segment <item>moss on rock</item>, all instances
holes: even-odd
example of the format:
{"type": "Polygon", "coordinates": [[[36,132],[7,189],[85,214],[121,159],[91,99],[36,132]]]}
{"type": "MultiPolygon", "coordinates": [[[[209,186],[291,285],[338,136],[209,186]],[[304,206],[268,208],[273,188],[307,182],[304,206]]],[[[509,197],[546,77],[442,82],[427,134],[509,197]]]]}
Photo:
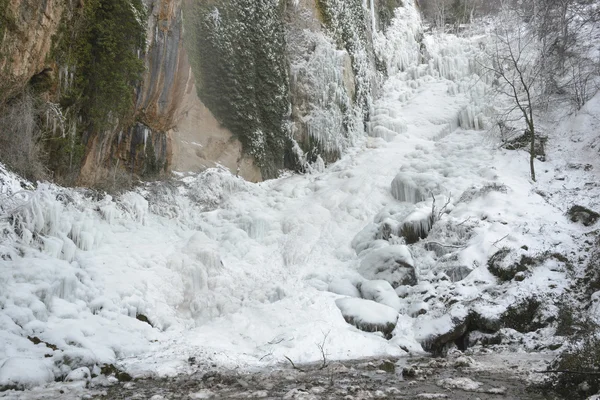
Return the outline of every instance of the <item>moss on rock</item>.
{"type": "Polygon", "coordinates": [[[288,73],[285,57],[285,41],[282,15],[284,6],[277,0],[228,0],[218,3],[208,0],[203,0],[188,4],[185,21],[186,42],[197,83],[198,94],[220,123],[231,131],[242,143],[246,152],[253,156],[266,178],[275,177],[284,165],[285,150],[289,145],[288,122],[290,110],[288,73]]]}

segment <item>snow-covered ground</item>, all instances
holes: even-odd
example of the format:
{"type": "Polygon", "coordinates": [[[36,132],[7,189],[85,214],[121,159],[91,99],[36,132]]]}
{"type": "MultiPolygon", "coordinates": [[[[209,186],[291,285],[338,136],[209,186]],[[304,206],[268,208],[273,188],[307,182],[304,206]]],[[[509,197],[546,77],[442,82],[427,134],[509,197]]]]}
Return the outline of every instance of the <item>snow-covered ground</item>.
{"type": "MultiPolygon", "coordinates": [[[[568,291],[573,270],[563,261],[548,256],[522,273],[521,279],[502,282],[488,271],[487,260],[501,248],[514,249],[510,257],[536,256],[549,251],[579,261],[579,243],[590,229],[569,221],[565,212],[575,202],[591,208],[600,208],[596,184],[600,163],[590,135],[600,124],[600,97],[596,97],[579,113],[546,130],[549,138],[547,162],[536,162],[538,183],[530,181],[527,152],[501,150],[485,111],[490,99],[485,78],[479,76],[475,59],[481,37],[463,38],[438,34],[425,36],[426,57],[419,52],[417,13],[406,5],[387,36],[378,39],[392,75],[375,105],[369,136],[322,172],[289,176],[258,184],[247,183],[219,169],[126,193],[117,199],[93,192],[40,184],[34,189],[0,166],[0,228],[4,230],[0,247],[0,385],[30,388],[64,377],[85,380],[86,369],[97,374],[103,364],[114,364],[134,376],[169,375],[191,372],[200,366],[251,369],[287,364],[285,356],[297,363],[321,360],[323,348],[329,359],[347,360],[365,357],[422,354],[434,340],[474,313],[493,324],[513,305],[534,295],[542,305],[537,317],[555,316],[559,297],[568,291]],[[355,317],[376,324],[398,319],[389,340],[383,334],[362,331],[347,323],[340,310],[350,307],[355,317]],[[408,224],[428,237],[408,246],[394,232],[408,224]],[[379,267],[402,259],[406,270],[382,275],[379,267]],[[410,271],[414,266],[415,286],[398,284],[410,271]],[[369,299],[339,303],[340,299],[359,296],[369,299]],[[370,303],[386,308],[373,315],[370,303]],[[430,227],[432,208],[435,224],[430,227]]],[[[553,326],[523,334],[511,330],[506,334],[520,337],[525,349],[552,342],[553,326]]]]}

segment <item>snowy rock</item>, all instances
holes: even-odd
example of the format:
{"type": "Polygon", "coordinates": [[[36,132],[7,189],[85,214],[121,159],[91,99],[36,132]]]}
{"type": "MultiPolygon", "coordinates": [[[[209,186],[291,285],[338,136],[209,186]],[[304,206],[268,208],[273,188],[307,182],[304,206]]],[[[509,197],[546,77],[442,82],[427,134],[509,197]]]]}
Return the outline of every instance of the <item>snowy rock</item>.
{"type": "Polygon", "coordinates": [[[404,237],[407,244],[412,244],[417,242],[421,239],[426,239],[433,225],[433,219],[430,208],[426,210],[419,209],[410,214],[402,223],[398,236],[404,237]]]}
{"type": "Polygon", "coordinates": [[[364,299],[371,300],[381,304],[386,305],[394,309],[398,312],[402,309],[402,305],[401,301],[390,283],[384,280],[374,280],[363,282],[360,287],[360,291],[364,299]]]}
{"type": "Polygon", "coordinates": [[[404,285],[408,285],[413,286],[417,284],[417,278],[413,259],[407,246],[401,245],[394,245],[373,251],[366,256],[362,261],[359,268],[359,273],[369,280],[378,280],[382,279],[387,281],[395,288],[404,285]]]}
{"type": "Polygon", "coordinates": [[[443,354],[445,348],[447,344],[462,338],[468,331],[470,320],[470,316],[467,310],[463,306],[457,305],[449,310],[447,313],[436,319],[418,319],[415,324],[415,333],[424,350],[437,355],[443,354]]]}
{"type": "Polygon", "coordinates": [[[600,214],[582,206],[574,205],[569,210],[567,214],[572,222],[577,222],[581,223],[585,226],[591,226],[600,218],[600,214]]]}
{"type": "Polygon", "coordinates": [[[533,260],[525,255],[523,251],[519,250],[515,250],[508,248],[502,248],[492,255],[488,261],[488,270],[502,281],[509,281],[513,279],[517,273],[527,271],[529,265],[533,264],[533,260]]]}
{"type": "Polygon", "coordinates": [[[437,381],[437,385],[446,389],[458,389],[466,391],[477,391],[482,385],[482,383],[475,381],[465,377],[459,378],[448,378],[437,381]]]}
{"type": "Polygon", "coordinates": [[[372,223],[361,230],[353,239],[351,243],[352,248],[355,249],[357,255],[370,248],[378,234],[380,228],[378,224],[372,223]]]}
{"type": "Polygon", "coordinates": [[[86,367],[82,367],[74,370],[69,373],[65,379],[65,380],[70,382],[81,381],[88,381],[91,379],[91,375],[90,370],[86,367]]]}
{"type": "Polygon", "coordinates": [[[43,385],[54,380],[54,374],[45,362],[41,360],[21,357],[14,357],[6,360],[0,367],[0,391],[4,390],[15,389],[21,390],[43,385]]]}
{"type": "Polygon", "coordinates": [[[350,298],[336,299],[336,305],[340,310],[346,322],[361,330],[368,332],[382,332],[388,339],[395,327],[398,317],[398,312],[391,307],[369,300],[350,298]]]}
{"type": "Polygon", "coordinates": [[[328,287],[328,291],[338,294],[346,296],[360,298],[361,294],[357,288],[350,280],[346,279],[342,279],[338,278],[333,280],[328,287]]]}
{"type": "Polygon", "coordinates": [[[420,315],[425,314],[429,311],[429,305],[426,303],[422,301],[416,301],[412,303],[408,309],[408,314],[412,317],[416,317],[420,315]]]}
{"type": "Polygon", "coordinates": [[[472,271],[472,269],[466,266],[462,265],[453,265],[455,266],[450,266],[445,269],[444,272],[452,282],[458,282],[466,278],[472,271]]]}
{"type": "Polygon", "coordinates": [[[189,396],[190,399],[208,399],[215,398],[216,394],[213,392],[207,389],[203,389],[199,391],[194,393],[190,393],[189,396]]]}

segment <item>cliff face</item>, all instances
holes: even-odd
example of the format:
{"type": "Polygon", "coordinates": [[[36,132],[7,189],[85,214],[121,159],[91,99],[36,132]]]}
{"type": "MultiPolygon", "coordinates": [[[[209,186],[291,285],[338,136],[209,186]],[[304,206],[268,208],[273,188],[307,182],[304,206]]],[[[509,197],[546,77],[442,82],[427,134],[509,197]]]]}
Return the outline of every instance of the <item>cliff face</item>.
{"type": "Polygon", "coordinates": [[[195,88],[195,81],[184,45],[182,0],[147,0],[145,4],[149,12],[147,27],[147,49],[144,57],[146,69],[143,79],[136,92],[135,114],[138,122],[130,128],[109,134],[96,136],[89,146],[89,152],[82,169],[82,179],[92,182],[97,179],[98,164],[114,168],[119,163],[137,174],[146,171],[155,174],[171,170],[187,172],[195,172],[220,164],[249,180],[258,181],[262,179],[259,169],[255,168],[251,159],[243,155],[241,145],[228,130],[222,128],[198,97],[195,88]]]}
{"type": "MultiPolygon", "coordinates": [[[[60,105],[63,117],[74,121],[70,143],[76,143],[81,137],[82,155],[79,182],[89,184],[108,179],[121,170],[145,177],[158,176],[169,171],[197,171],[219,164],[252,181],[276,176],[281,168],[304,170],[337,158],[364,130],[369,117],[371,100],[376,93],[383,75],[373,48],[373,35],[396,5],[397,0],[367,0],[255,0],[231,1],[143,0],[144,13],[133,13],[132,18],[143,18],[146,40],[136,50],[145,67],[139,82],[130,89],[135,92],[130,110],[117,116],[111,111],[105,116],[106,124],[83,124],[74,114],[84,112],[67,93],[83,80],[81,62],[70,54],[81,33],[69,26],[77,26],[78,19],[98,17],[89,11],[91,1],[73,0],[0,0],[0,48],[1,102],[42,72],[50,82],[42,91],[42,98],[60,105]]],[[[118,0],[94,0],[109,4],[118,0]]],[[[98,20],[100,32],[104,21],[98,20]]]]}
{"type": "Polygon", "coordinates": [[[48,67],[47,58],[52,45],[52,36],[56,33],[65,9],[64,0],[46,0],[42,1],[26,0],[0,0],[0,73],[2,78],[0,82],[0,101],[6,99],[15,89],[24,85],[34,76],[48,67]]]}

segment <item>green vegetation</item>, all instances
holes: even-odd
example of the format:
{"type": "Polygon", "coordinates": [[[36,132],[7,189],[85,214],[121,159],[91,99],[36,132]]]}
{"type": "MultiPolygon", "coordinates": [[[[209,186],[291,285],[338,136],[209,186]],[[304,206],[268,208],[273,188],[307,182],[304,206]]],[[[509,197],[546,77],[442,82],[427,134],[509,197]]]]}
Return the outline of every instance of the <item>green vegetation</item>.
{"type": "Polygon", "coordinates": [[[145,12],[141,0],[88,0],[81,11],[69,21],[63,21],[55,53],[57,61],[63,66],[75,71],[75,80],[61,98],[61,105],[78,109],[85,122],[84,132],[97,132],[111,127],[117,120],[123,122],[131,118],[133,103],[134,87],[139,81],[144,68],[143,60],[136,53],[145,48],[145,12]]]}
{"type": "Polygon", "coordinates": [[[578,341],[573,342],[568,350],[563,353],[549,366],[549,370],[565,371],[554,376],[550,382],[551,388],[560,394],[572,399],[585,399],[596,393],[600,390],[600,340],[595,334],[599,326],[593,326],[589,332],[578,341]]]}
{"type": "Polygon", "coordinates": [[[158,177],[164,168],[164,164],[157,159],[155,149],[151,138],[148,138],[147,144],[144,153],[145,153],[144,158],[145,158],[144,169],[142,176],[146,179],[154,179],[158,177]]]}
{"type": "Polygon", "coordinates": [[[1,44],[5,34],[6,30],[14,25],[14,21],[13,17],[8,9],[9,0],[0,0],[0,44],[1,44]]]}
{"type": "Polygon", "coordinates": [[[380,0],[379,7],[378,18],[379,16],[380,29],[384,30],[391,25],[391,22],[394,17],[395,13],[394,12],[397,7],[403,6],[403,0],[380,0]]]}
{"type": "Polygon", "coordinates": [[[531,297],[524,299],[517,303],[511,305],[501,317],[501,321],[504,327],[513,329],[521,333],[532,332],[545,326],[546,326],[548,321],[543,321],[540,314],[541,301],[533,295],[531,297]]]}
{"type": "Polygon", "coordinates": [[[253,156],[260,167],[265,178],[275,177],[283,166],[288,139],[287,122],[289,115],[289,86],[285,56],[285,45],[282,4],[275,0],[229,0],[217,3],[209,0],[201,0],[188,5],[185,29],[191,64],[197,79],[199,96],[221,124],[230,130],[242,143],[246,152],[253,156]]]}
{"type": "MultiPolygon", "coordinates": [[[[85,153],[85,145],[90,138],[107,130],[119,127],[125,128],[133,122],[134,100],[134,88],[139,82],[145,65],[137,53],[145,49],[145,10],[141,0],[89,0],[71,13],[65,13],[57,34],[53,39],[53,48],[51,56],[58,65],[56,88],[64,125],[69,127],[69,132],[49,132],[44,140],[45,149],[49,156],[46,165],[53,172],[56,179],[71,183],[75,180],[85,153]]],[[[52,85],[42,75],[29,82],[36,92],[50,90],[52,85]]]]}

